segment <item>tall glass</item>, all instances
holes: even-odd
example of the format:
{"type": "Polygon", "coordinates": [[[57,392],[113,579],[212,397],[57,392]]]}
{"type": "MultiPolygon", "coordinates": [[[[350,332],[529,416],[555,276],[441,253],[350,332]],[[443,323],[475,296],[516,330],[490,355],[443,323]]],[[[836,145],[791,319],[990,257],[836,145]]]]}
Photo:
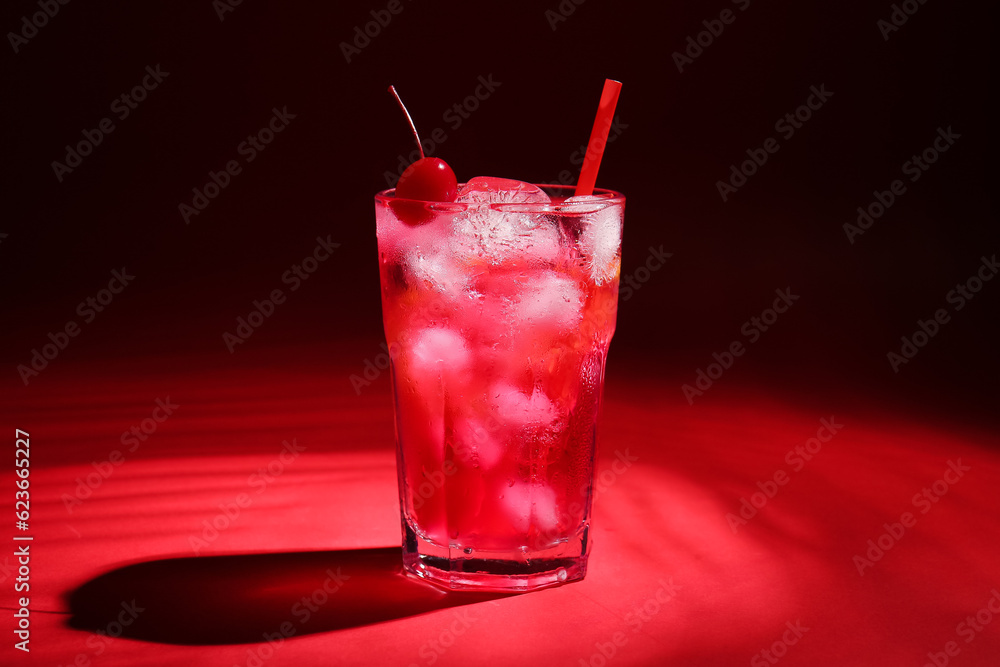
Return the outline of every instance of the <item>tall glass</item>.
{"type": "Polygon", "coordinates": [[[571,187],[539,185],[552,203],[428,203],[395,199],[390,189],[375,196],[384,326],[390,353],[405,568],[414,574],[451,589],[527,590],[584,578],[587,566],[596,432],[608,346],[615,330],[624,195],[599,189],[591,199],[566,201],[573,193],[571,187]]]}

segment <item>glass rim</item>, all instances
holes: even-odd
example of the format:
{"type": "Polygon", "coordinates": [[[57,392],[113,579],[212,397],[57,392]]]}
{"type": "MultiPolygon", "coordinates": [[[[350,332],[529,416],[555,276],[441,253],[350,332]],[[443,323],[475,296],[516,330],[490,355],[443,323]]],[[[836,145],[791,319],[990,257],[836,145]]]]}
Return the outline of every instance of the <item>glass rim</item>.
{"type": "MultiPolygon", "coordinates": [[[[531,213],[573,213],[580,214],[596,212],[615,205],[624,205],[626,197],[622,193],[604,188],[594,188],[593,199],[586,201],[550,203],[502,203],[476,204],[456,202],[435,202],[398,198],[394,196],[395,188],[390,188],[377,192],[374,200],[389,207],[393,202],[403,202],[433,211],[445,213],[454,213],[486,207],[497,211],[531,213]]],[[[571,197],[576,185],[550,184],[532,184],[542,189],[566,192],[571,197]]],[[[459,189],[466,183],[458,183],[459,189]]]]}

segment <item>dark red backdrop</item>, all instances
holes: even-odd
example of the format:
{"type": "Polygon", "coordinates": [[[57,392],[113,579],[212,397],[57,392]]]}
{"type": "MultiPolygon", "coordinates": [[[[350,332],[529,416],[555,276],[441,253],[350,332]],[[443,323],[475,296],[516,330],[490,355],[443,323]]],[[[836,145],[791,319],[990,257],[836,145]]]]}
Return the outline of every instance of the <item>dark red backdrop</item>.
{"type": "MultiPolygon", "coordinates": [[[[395,542],[388,387],[384,372],[363,387],[350,379],[379,361],[381,332],[372,196],[414,148],[386,86],[395,83],[423,134],[463,180],[481,174],[544,182],[573,177],[605,76],[624,81],[617,121],[597,184],[628,194],[622,274],[628,280],[611,355],[603,461],[632,446],[642,472],[608,490],[598,544],[629,567],[547,595],[488,602],[474,640],[434,659],[456,663],[492,646],[494,659],[578,664],[621,631],[636,639],[612,658],[632,664],[745,662],[781,636],[781,625],[812,609],[828,620],[826,638],[795,658],[805,664],[916,664],[944,645],[965,613],[976,613],[1000,578],[986,555],[995,546],[997,321],[1000,281],[986,281],[970,300],[955,295],[1000,250],[991,197],[995,158],[989,23],[969,3],[829,3],[697,2],[648,8],[645,3],[560,2],[473,6],[469,3],[164,3],[44,4],[18,0],[0,12],[6,34],[5,214],[0,222],[5,426],[32,431],[40,562],[35,573],[47,604],[38,610],[40,665],[73,660],[105,617],[70,607],[69,591],[127,564],[193,554],[187,539],[294,436],[310,442],[293,490],[288,477],[246,515],[239,539],[221,538],[204,553],[282,552],[306,572],[303,582],[282,581],[283,563],[243,564],[253,572],[216,591],[221,616],[259,607],[235,594],[251,579],[311,592],[312,561],[295,561],[297,551],[385,547],[395,542]],[[735,508],[831,415],[848,419],[843,452],[784,502],[786,511],[737,548],[723,517],[735,508]],[[959,455],[978,462],[949,510],[917,524],[911,558],[864,592],[850,559],[959,455]],[[86,500],[83,524],[62,498],[122,444],[120,434],[152,415],[156,399],[169,396],[182,405],[86,500]],[[671,572],[696,600],[633,631],[626,618],[671,572]],[[593,606],[548,629],[559,645],[529,633],[522,650],[491,643],[496,628],[561,615],[584,594],[593,606]],[[232,354],[222,338],[277,288],[286,298],[232,354]],[[682,391],[738,340],[747,349],[700,396],[682,391]],[[774,303],[778,289],[800,297],[765,330],[752,322],[774,303]],[[354,489],[368,505],[323,491],[335,476],[375,480],[354,489]],[[288,273],[321,242],[335,249],[305,280],[288,273]],[[70,172],[54,165],[88,135],[102,139],[70,172]],[[18,371],[53,339],[64,344],[35,376],[18,371]],[[861,234],[843,228],[880,198],[885,210],[861,234]],[[204,202],[194,196],[232,161],[225,187],[204,202]],[[288,506],[349,503],[354,513],[318,509],[287,515],[288,506]],[[719,184],[756,155],[746,177],[721,196],[719,184]],[[933,165],[904,165],[940,138],[933,165]],[[265,147],[243,142],[268,126],[281,129],[265,147]],[[343,48],[380,18],[377,35],[343,48]],[[914,354],[894,369],[889,352],[914,354]],[[648,543],[630,537],[644,530],[658,535],[648,543]],[[195,216],[178,207],[208,204],[195,216]]],[[[343,661],[430,664],[420,648],[453,620],[440,612],[346,631],[339,616],[327,619],[282,660],[329,655],[324,641],[340,646],[343,661]],[[383,657],[364,648],[398,635],[383,657]]],[[[112,643],[105,664],[132,664],[151,645],[164,663],[192,659],[143,642],[185,643],[180,611],[166,601],[133,639],[112,643]]],[[[953,660],[982,665],[997,651],[996,626],[989,626],[953,660]]],[[[209,626],[201,640],[229,647],[244,640],[233,624],[209,626]]],[[[438,602],[398,602],[391,578],[381,608],[434,609],[438,602]]],[[[114,597],[143,578],[125,579],[97,590],[114,597]]],[[[204,653],[205,664],[227,664],[237,653],[204,653]]],[[[286,608],[280,595],[258,608],[286,608]]]]}

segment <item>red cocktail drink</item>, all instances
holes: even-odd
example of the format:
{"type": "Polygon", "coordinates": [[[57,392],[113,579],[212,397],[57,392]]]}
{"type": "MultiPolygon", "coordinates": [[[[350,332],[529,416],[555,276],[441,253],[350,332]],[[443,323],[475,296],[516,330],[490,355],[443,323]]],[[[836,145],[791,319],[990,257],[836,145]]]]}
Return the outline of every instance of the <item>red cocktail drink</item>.
{"type": "Polygon", "coordinates": [[[375,197],[385,335],[390,346],[405,566],[413,573],[452,588],[523,590],[582,578],[586,571],[596,432],[606,355],[615,328],[624,196],[600,189],[593,196],[572,197],[572,188],[533,185],[504,179],[476,178],[461,187],[456,201],[435,203],[400,199],[388,190],[375,197]]]}

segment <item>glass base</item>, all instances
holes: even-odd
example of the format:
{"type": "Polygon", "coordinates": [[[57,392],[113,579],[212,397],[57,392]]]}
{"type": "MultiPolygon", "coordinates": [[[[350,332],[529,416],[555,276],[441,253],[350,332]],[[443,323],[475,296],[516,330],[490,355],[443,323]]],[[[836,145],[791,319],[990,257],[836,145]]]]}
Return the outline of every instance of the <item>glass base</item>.
{"type": "Polygon", "coordinates": [[[524,592],[581,580],[586,576],[588,554],[587,527],[582,528],[578,535],[543,551],[529,552],[523,549],[511,553],[454,549],[434,544],[423,538],[404,520],[403,564],[409,573],[449,590],[462,590],[524,592]]]}

